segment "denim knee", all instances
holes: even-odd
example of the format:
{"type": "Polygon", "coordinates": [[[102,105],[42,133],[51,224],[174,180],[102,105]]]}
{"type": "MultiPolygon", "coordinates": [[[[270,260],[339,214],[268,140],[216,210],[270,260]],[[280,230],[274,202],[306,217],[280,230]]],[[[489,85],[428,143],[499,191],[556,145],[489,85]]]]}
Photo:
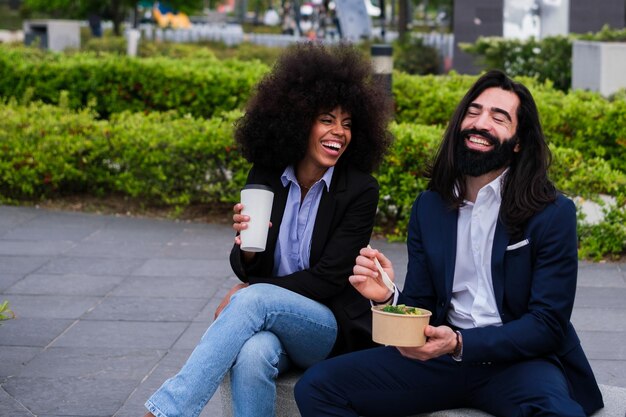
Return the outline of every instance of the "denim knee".
{"type": "Polygon", "coordinates": [[[270,332],[266,331],[262,331],[257,333],[247,341],[242,347],[236,359],[234,366],[236,368],[244,368],[250,371],[261,371],[261,369],[268,369],[273,373],[272,377],[276,377],[278,373],[277,365],[280,359],[281,355],[286,355],[277,336],[270,332]]]}

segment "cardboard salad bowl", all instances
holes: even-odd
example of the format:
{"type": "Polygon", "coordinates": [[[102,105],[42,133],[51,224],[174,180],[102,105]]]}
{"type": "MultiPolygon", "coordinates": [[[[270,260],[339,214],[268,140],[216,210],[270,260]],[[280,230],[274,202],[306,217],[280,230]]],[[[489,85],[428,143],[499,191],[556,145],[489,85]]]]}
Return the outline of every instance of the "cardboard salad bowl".
{"type": "Polygon", "coordinates": [[[432,313],[426,309],[417,308],[419,314],[401,314],[393,312],[386,312],[382,310],[387,306],[372,306],[372,338],[375,342],[386,345],[405,347],[412,347],[424,345],[426,341],[424,330],[428,324],[432,313]]]}

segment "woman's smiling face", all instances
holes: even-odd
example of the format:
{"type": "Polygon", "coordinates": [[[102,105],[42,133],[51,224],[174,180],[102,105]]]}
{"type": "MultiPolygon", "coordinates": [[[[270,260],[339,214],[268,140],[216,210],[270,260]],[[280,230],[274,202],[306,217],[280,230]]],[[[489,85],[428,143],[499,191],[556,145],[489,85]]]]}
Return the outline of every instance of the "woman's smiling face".
{"type": "Polygon", "coordinates": [[[319,114],[316,118],[311,129],[308,142],[307,152],[302,162],[326,169],[335,165],[348,146],[351,140],[351,115],[343,111],[341,107],[337,107],[329,111],[319,114]]]}

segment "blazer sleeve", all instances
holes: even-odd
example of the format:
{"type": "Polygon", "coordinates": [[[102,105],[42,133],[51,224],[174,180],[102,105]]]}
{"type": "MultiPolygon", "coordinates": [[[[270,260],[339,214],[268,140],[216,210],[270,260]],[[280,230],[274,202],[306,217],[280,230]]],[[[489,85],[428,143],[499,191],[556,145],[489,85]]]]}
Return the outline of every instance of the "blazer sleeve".
{"type": "MultiPolygon", "coordinates": [[[[420,210],[420,205],[428,204],[424,202],[429,196],[425,193],[421,193],[414,202],[409,222],[407,242],[408,260],[407,273],[403,290],[399,296],[398,302],[406,305],[415,306],[426,309],[432,312],[431,325],[439,322],[437,315],[438,312],[436,307],[437,297],[433,275],[429,266],[430,262],[424,244],[422,230],[422,226],[418,218],[420,210]]],[[[438,230],[435,232],[439,239],[447,239],[442,234],[441,227],[432,223],[432,218],[426,222],[426,227],[433,227],[438,230]]],[[[443,274],[440,279],[444,279],[443,274]]]]}
{"type": "MultiPolygon", "coordinates": [[[[530,241],[535,245],[530,257],[532,264],[530,280],[516,275],[516,271],[506,271],[506,280],[518,280],[524,283],[529,282],[530,290],[520,285],[519,292],[524,293],[528,291],[526,312],[498,327],[494,326],[462,330],[464,346],[463,360],[471,362],[490,361],[512,361],[542,356],[557,352],[564,344],[573,307],[576,289],[577,267],[576,209],[572,201],[561,196],[558,200],[529,222],[530,241]]],[[[517,297],[514,293],[508,294],[504,293],[504,297],[517,297]]]]}
{"type": "MultiPolygon", "coordinates": [[[[368,244],[373,229],[379,193],[378,182],[371,175],[359,175],[359,181],[349,181],[345,190],[339,195],[332,197],[336,199],[335,210],[332,214],[330,230],[327,235],[321,255],[318,261],[309,268],[285,276],[275,277],[268,274],[263,276],[249,275],[248,280],[251,284],[260,283],[270,283],[293,291],[314,300],[323,301],[338,295],[349,283],[348,278],[352,273],[352,269],[360,249],[368,244]]],[[[316,230],[318,221],[328,221],[328,219],[322,219],[323,213],[318,212],[316,220],[316,230]]]]}

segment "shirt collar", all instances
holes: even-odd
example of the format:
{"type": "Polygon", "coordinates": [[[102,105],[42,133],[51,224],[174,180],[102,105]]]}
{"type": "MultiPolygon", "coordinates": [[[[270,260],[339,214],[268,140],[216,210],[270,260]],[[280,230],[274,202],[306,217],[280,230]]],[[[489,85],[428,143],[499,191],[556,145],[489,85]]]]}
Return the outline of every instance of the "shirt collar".
{"type": "MultiPolygon", "coordinates": [[[[291,182],[297,184],[299,184],[293,167],[294,166],[290,165],[286,167],[281,176],[281,184],[285,187],[291,182]]],[[[334,166],[327,169],[325,173],[320,180],[323,181],[328,191],[329,191],[331,183],[334,170],[334,166]]]]}
{"type": "MultiPolygon", "coordinates": [[[[508,166],[501,174],[489,183],[484,186],[479,190],[479,194],[483,190],[490,188],[495,196],[497,203],[501,203],[502,198],[501,191],[503,182],[504,182],[509,170],[508,166]]],[[[475,204],[468,200],[464,200],[465,205],[471,205],[475,204]]],[[[454,193],[458,196],[458,185],[455,185],[454,193]]]]}
{"type": "Polygon", "coordinates": [[[491,182],[484,187],[483,188],[487,187],[491,188],[495,197],[497,202],[501,203],[502,198],[501,191],[503,183],[509,170],[508,166],[500,175],[491,182]]]}

